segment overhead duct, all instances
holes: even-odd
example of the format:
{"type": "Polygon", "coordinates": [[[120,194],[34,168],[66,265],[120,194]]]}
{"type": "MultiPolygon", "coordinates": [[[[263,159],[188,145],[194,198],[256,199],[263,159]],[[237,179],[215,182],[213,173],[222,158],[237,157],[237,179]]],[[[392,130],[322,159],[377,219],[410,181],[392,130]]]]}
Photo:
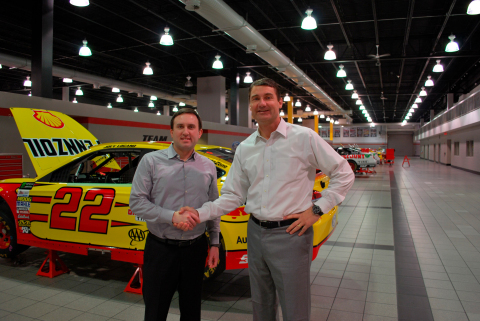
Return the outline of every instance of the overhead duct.
{"type": "MultiPolygon", "coordinates": [[[[63,67],[53,66],[52,69],[52,75],[56,77],[65,78],[70,78],[76,81],[92,84],[97,89],[101,87],[115,87],[142,96],[142,95],[155,96],[162,99],[178,103],[183,102],[191,106],[197,106],[196,95],[173,95],[160,91],[124,82],[111,79],[90,74],[68,69],[63,67]]],[[[31,61],[27,59],[0,53],[0,64],[5,65],[19,69],[27,70],[31,71],[31,61]]]]}
{"type": "Polygon", "coordinates": [[[224,32],[246,48],[247,53],[254,53],[272,66],[298,84],[333,111],[343,114],[347,120],[352,121],[352,118],[318,85],[311,79],[307,75],[276,47],[248,23],[244,18],[239,15],[222,0],[207,0],[195,1],[195,8],[192,10],[192,0],[178,0],[190,7],[187,10],[194,11],[208,21],[216,26],[219,30],[224,32]]]}

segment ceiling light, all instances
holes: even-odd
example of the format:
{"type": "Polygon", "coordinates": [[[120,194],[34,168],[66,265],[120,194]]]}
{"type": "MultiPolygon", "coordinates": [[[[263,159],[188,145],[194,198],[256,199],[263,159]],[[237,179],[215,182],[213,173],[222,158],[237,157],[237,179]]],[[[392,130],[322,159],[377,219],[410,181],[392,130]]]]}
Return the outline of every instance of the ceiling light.
{"type": "Polygon", "coordinates": [[[316,108],[313,113],[313,115],[318,115],[318,112],[316,108]]]}
{"type": "Polygon", "coordinates": [[[116,100],[116,102],[122,103],[123,102],[123,98],[122,98],[121,94],[119,94],[116,100]]]}
{"type": "Polygon", "coordinates": [[[320,118],[323,118],[321,119],[325,118],[325,115],[324,114],[320,114],[320,118]]]}
{"type": "Polygon", "coordinates": [[[427,96],[427,92],[425,91],[425,87],[422,87],[420,92],[419,95],[419,96],[423,97],[427,96]]]}
{"type": "Polygon", "coordinates": [[[305,109],[306,112],[310,112],[311,110],[310,106],[308,104],[305,109]]]}
{"type": "Polygon", "coordinates": [[[78,103],[78,102],[75,97],[72,102],[73,103],[78,103]]]}
{"type": "Polygon", "coordinates": [[[193,84],[191,80],[190,81],[191,77],[189,76],[185,77],[187,78],[187,82],[185,83],[185,87],[193,87],[193,84]]]}
{"type": "Polygon", "coordinates": [[[149,108],[154,108],[155,106],[153,102],[151,100],[148,105],[149,108]]]}
{"type": "Polygon", "coordinates": [[[334,119],[332,117],[330,120],[330,123],[334,123],[334,119]]]}
{"type": "Polygon", "coordinates": [[[280,112],[280,116],[282,117],[285,116],[284,112],[282,109],[280,112]]]}
{"type": "Polygon", "coordinates": [[[322,125],[318,125],[318,128],[322,128],[322,125]]]}
{"type": "Polygon", "coordinates": [[[299,116],[298,121],[299,123],[303,122],[302,118],[300,117],[299,116]]]}
{"type": "Polygon", "coordinates": [[[151,67],[150,68],[150,63],[148,62],[146,62],[146,66],[143,71],[143,74],[146,75],[153,75],[153,71],[151,67]]]}
{"type": "Polygon", "coordinates": [[[71,4],[78,7],[84,7],[89,5],[89,0],[70,0],[70,4],[71,4]]]}
{"type": "Polygon", "coordinates": [[[225,121],[228,121],[229,119],[228,115],[225,116],[225,121]]]}
{"type": "Polygon", "coordinates": [[[330,44],[328,46],[327,44],[328,51],[325,53],[324,58],[326,60],[334,60],[336,59],[336,55],[334,51],[332,50],[333,46],[334,45],[330,44]]]}
{"type": "Polygon", "coordinates": [[[315,18],[314,19],[311,15],[313,11],[313,10],[309,8],[309,9],[306,10],[307,17],[304,18],[302,22],[301,28],[305,30],[313,30],[317,28],[317,24],[315,18]]]}
{"type": "Polygon", "coordinates": [[[335,119],[334,124],[338,125],[340,123],[338,122],[340,121],[336,120],[335,119]]]}
{"type": "Polygon", "coordinates": [[[480,0],[473,0],[469,5],[467,10],[467,14],[470,15],[475,15],[480,14],[480,0]]]}
{"type": "Polygon", "coordinates": [[[107,104],[107,108],[113,108],[112,104],[110,102],[107,104]]]}
{"type": "Polygon", "coordinates": [[[151,102],[152,101],[156,101],[157,99],[157,97],[153,95],[150,97],[151,102]]]}
{"type": "Polygon", "coordinates": [[[295,102],[295,107],[301,107],[302,106],[300,101],[298,98],[296,104],[295,102]]]}
{"type": "Polygon", "coordinates": [[[371,126],[369,127],[375,127],[375,124],[373,123],[369,125],[371,126]]]}
{"type": "Polygon", "coordinates": [[[32,85],[32,83],[29,76],[27,76],[26,79],[23,84],[25,87],[31,87],[32,85]]]}
{"type": "Polygon", "coordinates": [[[361,111],[363,114],[367,114],[368,112],[367,113],[366,109],[364,109],[361,111]]]}
{"type": "Polygon", "coordinates": [[[359,99],[356,101],[356,105],[362,105],[362,103],[361,99],[359,99]]]}
{"type": "Polygon", "coordinates": [[[156,115],[159,115],[157,116],[161,115],[161,112],[159,111],[158,110],[156,115]]]}
{"type": "Polygon", "coordinates": [[[407,116],[411,117],[413,115],[410,111],[409,113],[408,111],[407,116]]]}
{"type": "Polygon", "coordinates": [[[136,107],[135,106],[134,112],[138,112],[138,108],[136,107]]]}
{"type": "Polygon", "coordinates": [[[412,106],[413,110],[414,109],[418,108],[418,106],[415,102],[412,106]]]}
{"type": "Polygon", "coordinates": [[[345,89],[348,90],[353,90],[354,88],[351,82],[353,81],[349,80],[348,79],[345,89]]]}
{"type": "Polygon", "coordinates": [[[422,100],[418,95],[416,99],[415,98],[415,103],[422,103],[422,100]]]}
{"type": "Polygon", "coordinates": [[[256,121],[255,125],[257,128],[259,126],[257,122],[256,121]]]}
{"type": "Polygon", "coordinates": [[[166,46],[170,46],[174,44],[173,39],[169,34],[169,30],[171,30],[167,27],[164,28],[165,33],[162,35],[160,40],[160,44],[166,46]]]}
{"type": "Polygon", "coordinates": [[[2,69],[3,68],[1,64],[0,65],[0,69],[2,69]]]}
{"type": "Polygon", "coordinates": [[[213,69],[223,69],[223,64],[220,60],[221,56],[217,54],[215,57],[216,60],[214,62],[212,66],[213,69]]]}
{"type": "Polygon", "coordinates": [[[120,89],[116,87],[113,87],[112,90],[112,92],[117,93],[121,92],[120,91],[120,89]]]}
{"type": "Polygon", "coordinates": [[[66,83],[71,83],[74,81],[70,78],[63,78],[63,82],[66,83]]]}
{"type": "Polygon", "coordinates": [[[414,113],[414,109],[412,107],[409,111],[409,113],[413,113],[412,114],[414,113]]]}
{"type": "Polygon", "coordinates": [[[179,106],[182,107],[186,106],[186,104],[185,103],[181,101],[180,103],[179,101],[179,106]]]}
{"type": "Polygon", "coordinates": [[[357,93],[357,89],[356,91],[355,89],[351,97],[353,99],[359,99],[359,97],[357,93]]]}
{"type": "Polygon", "coordinates": [[[459,48],[458,44],[454,41],[455,37],[452,33],[448,38],[450,39],[450,41],[447,45],[445,51],[448,52],[455,52],[459,50],[459,48]]]}
{"type": "Polygon", "coordinates": [[[28,96],[32,96],[31,90],[28,95],[28,96]]]}
{"type": "Polygon", "coordinates": [[[244,78],[244,83],[252,83],[253,81],[252,76],[251,78],[250,72],[246,72],[246,76],[244,78]]]}
{"type": "Polygon", "coordinates": [[[330,117],[328,115],[326,119],[327,122],[330,121],[330,117]]]}
{"type": "Polygon", "coordinates": [[[404,120],[403,122],[402,120],[401,126],[404,126],[406,124],[406,120],[404,120]]]}
{"type": "Polygon", "coordinates": [[[177,112],[178,110],[178,109],[177,105],[175,105],[172,110],[173,112],[177,112]]]}
{"type": "Polygon", "coordinates": [[[365,106],[363,105],[362,105],[358,108],[361,110],[365,110],[365,106]]]}
{"type": "Polygon", "coordinates": [[[343,78],[346,77],[346,73],[344,69],[344,65],[340,65],[339,68],[339,69],[336,76],[339,78],[343,78]]]}
{"type": "Polygon", "coordinates": [[[85,38],[83,41],[83,46],[80,48],[79,53],[80,56],[91,56],[92,54],[91,50],[90,49],[87,45],[88,42],[85,38]]]}
{"type": "Polygon", "coordinates": [[[431,81],[431,76],[427,76],[428,79],[427,80],[425,83],[425,86],[428,87],[433,87],[434,85],[434,83],[432,79],[431,81]]]}
{"type": "Polygon", "coordinates": [[[410,116],[407,115],[405,118],[406,120],[410,119],[410,116]]]}
{"type": "Polygon", "coordinates": [[[287,102],[290,101],[290,98],[287,92],[283,100],[285,101],[283,102],[287,102]]]}
{"type": "Polygon", "coordinates": [[[440,62],[442,61],[440,60],[436,60],[436,64],[433,69],[433,72],[443,72],[444,70],[443,66],[440,62]]]}
{"type": "Polygon", "coordinates": [[[77,89],[75,93],[75,95],[79,96],[83,96],[83,90],[82,92],[81,87],[77,87],[77,89]]]}

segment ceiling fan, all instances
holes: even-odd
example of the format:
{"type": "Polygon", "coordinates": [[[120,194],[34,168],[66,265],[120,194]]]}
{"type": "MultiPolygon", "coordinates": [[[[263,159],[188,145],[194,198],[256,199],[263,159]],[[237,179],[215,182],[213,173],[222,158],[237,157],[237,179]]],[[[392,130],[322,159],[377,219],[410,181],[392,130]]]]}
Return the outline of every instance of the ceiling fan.
{"type": "Polygon", "coordinates": [[[391,55],[389,53],[385,54],[379,55],[379,46],[377,43],[376,48],[376,55],[372,55],[372,54],[367,55],[367,56],[377,60],[376,65],[376,66],[380,66],[381,65],[380,60],[381,57],[386,57],[391,55]]]}

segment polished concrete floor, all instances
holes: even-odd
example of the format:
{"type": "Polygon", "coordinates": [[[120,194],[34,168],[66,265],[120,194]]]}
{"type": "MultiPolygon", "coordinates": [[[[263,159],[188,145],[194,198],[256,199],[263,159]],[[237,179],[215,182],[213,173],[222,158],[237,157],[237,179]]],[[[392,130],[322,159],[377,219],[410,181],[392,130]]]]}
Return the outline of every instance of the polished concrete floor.
{"type": "MultiPolygon", "coordinates": [[[[399,158],[394,166],[383,165],[376,167],[377,174],[369,177],[360,175],[339,210],[339,224],[333,235],[321,248],[318,256],[311,266],[312,320],[353,320],[480,320],[480,176],[425,160],[411,159],[411,167],[402,167],[399,158]]],[[[26,262],[16,267],[10,260],[0,259],[0,320],[143,320],[144,303],[141,296],[122,292],[134,270],[129,264],[112,261],[98,252],[87,257],[63,253],[63,258],[72,272],[49,280],[35,275],[44,257],[42,249],[30,248],[24,255],[26,262]]],[[[203,320],[252,320],[248,270],[227,271],[215,280],[205,283],[202,316],[203,320]]],[[[174,298],[168,320],[179,320],[178,299],[174,298]]]]}

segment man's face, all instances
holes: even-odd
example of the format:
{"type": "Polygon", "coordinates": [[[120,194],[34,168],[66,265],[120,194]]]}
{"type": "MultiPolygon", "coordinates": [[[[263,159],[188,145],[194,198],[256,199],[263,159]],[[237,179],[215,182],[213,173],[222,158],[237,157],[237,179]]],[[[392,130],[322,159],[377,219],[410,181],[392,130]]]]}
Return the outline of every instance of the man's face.
{"type": "Polygon", "coordinates": [[[256,86],[252,88],[250,96],[250,108],[252,113],[252,117],[260,124],[268,124],[273,123],[278,120],[279,116],[279,111],[283,103],[282,99],[276,96],[275,88],[267,86],[256,86]]]}
{"type": "Polygon", "coordinates": [[[195,146],[202,134],[204,130],[200,130],[198,120],[196,116],[192,114],[181,114],[174,119],[173,129],[170,130],[171,135],[174,143],[175,148],[179,149],[183,151],[189,151],[193,150],[195,146]]]}

